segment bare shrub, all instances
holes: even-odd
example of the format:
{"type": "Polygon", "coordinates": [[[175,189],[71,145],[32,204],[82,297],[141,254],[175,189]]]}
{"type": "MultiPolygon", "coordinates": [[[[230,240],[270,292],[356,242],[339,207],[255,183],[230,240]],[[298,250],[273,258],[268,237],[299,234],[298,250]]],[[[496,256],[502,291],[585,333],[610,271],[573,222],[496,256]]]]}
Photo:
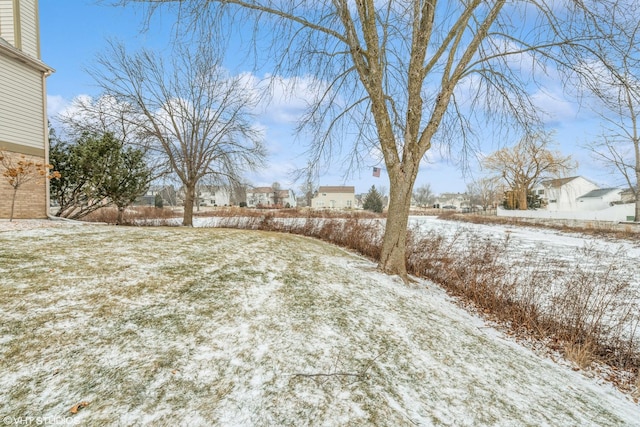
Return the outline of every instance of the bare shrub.
{"type": "Polygon", "coordinates": [[[578,367],[583,370],[589,368],[597,358],[595,353],[596,351],[596,346],[591,340],[583,343],[575,343],[569,342],[565,344],[564,352],[566,359],[574,363],[578,367]]]}
{"type": "Polygon", "coordinates": [[[550,299],[547,315],[560,325],[555,332],[558,338],[569,343],[579,343],[590,342],[598,354],[599,359],[623,368],[637,364],[638,348],[633,349],[635,331],[638,322],[637,301],[631,289],[632,276],[620,266],[619,261],[624,255],[621,249],[612,255],[599,251],[590,246],[580,249],[579,261],[556,280],[550,299]]]}
{"type": "MultiPolygon", "coordinates": [[[[146,225],[156,226],[165,225],[173,225],[170,219],[180,217],[180,214],[165,208],[158,208],[147,206],[129,207],[124,212],[122,225],[137,225],[141,226],[146,225]]],[[[116,207],[103,207],[89,214],[83,218],[84,221],[93,222],[99,222],[111,224],[117,224],[118,212],[116,207]]]]}
{"type": "Polygon", "coordinates": [[[580,250],[580,262],[575,265],[546,256],[540,257],[532,253],[510,260],[509,235],[498,241],[491,241],[459,229],[453,236],[446,237],[433,232],[410,239],[407,263],[412,274],[429,279],[439,284],[452,294],[471,304],[487,316],[506,325],[518,333],[548,342],[552,348],[563,351],[568,359],[584,369],[595,360],[618,368],[632,371],[640,365],[636,333],[640,316],[636,308],[637,300],[631,292],[632,278],[618,267],[622,253],[606,254],[588,246],[580,250]]]}

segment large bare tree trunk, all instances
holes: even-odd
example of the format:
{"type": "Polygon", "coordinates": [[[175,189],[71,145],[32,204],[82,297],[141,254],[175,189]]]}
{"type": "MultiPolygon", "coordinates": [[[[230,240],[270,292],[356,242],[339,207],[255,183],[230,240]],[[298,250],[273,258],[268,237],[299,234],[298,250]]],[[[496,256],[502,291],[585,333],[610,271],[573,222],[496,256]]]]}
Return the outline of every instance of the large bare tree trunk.
{"type": "Polygon", "coordinates": [[[518,209],[521,210],[526,210],[528,209],[527,196],[527,189],[522,187],[518,189],[518,209]]]}
{"type": "Polygon", "coordinates": [[[183,216],[183,226],[193,226],[193,208],[195,197],[195,184],[186,184],[185,187],[184,213],[183,216]]]}
{"type": "Polygon", "coordinates": [[[636,122],[634,120],[634,138],[633,138],[635,157],[635,169],[634,167],[635,175],[635,190],[632,189],[632,193],[634,194],[635,198],[635,213],[634,222],[640,222],[640,138],[637,134],[637,126],[635,126],[636,122]]]}
{"type": "Polygon", "coordinates": [[[405,173],[390,171],[390,200],[384,236],[379,263],[379,268],[386,273],[391,274],[397,274],[407,283],[408,277],[406,266],[406,251],[408,219],[413,188],[416,172],[405,173]]]}
{"type": "Polygon", "coordinates": [[[410,206],[412,183],[408,182],[404,182],[400,184],[391,182],[390,197],[391,201],[389,205],[384,238],[381,253],[379,268],[386,273],[399,275],[403,280],[407,281],[406,259],[405,261],[407,236],[408,216],[410,206]]]}
{"type": "MultiPolygon", "coordinates": [[[[640,222],[640,166],[636,166],[636,188],[634,193],[635,195],[635,215],[634,222],[640,222]]],[[[637,165],[640,165],[640,163],[637,163],[637,165]]]]}

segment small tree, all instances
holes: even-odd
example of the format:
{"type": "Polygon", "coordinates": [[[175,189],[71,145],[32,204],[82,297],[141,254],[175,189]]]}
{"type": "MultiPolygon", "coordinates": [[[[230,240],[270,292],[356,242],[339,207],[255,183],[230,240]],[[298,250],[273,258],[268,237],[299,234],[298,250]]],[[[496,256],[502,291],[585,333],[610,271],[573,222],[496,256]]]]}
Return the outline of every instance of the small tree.
{"type": "Polygon", "coordinates": [[[304,170],[304,175],[300,174],[296,179],[304,179],[303,183],[301,184],[299,188],[304,198],[304,202],[306,206],[311,207],[313,198],[318,188],[317,183],[318,177],[317,170],[310,163],[304,170]]]}
{"type": "Polygon", "coordinates": [[[12,195],[10,213],[10,223],[13,219],[16,199],[18,190],[24,185],[38,178],[42,178],[46,180],[54,178],[59,178],[60,174],[56,171],[50,172],[52,165],[27,159],[25,155],[20,155],[17,159],[0,150],[0,165],[4,168],[2,175],[13,190],[12,195]]]}
{"type": "Polygon", "coordinates": [[[414,199],[418,206],[425,207],[431,205],[433,201],[433,193],[431,189],[430,184],[425,184],[416,188],[413,195],[414,199]]]}
{"type": "Polygon", "coordinates": [[[118,208],[118,213],[116,224],[122,224],[124,211],[129,206],[148,189],[151,177],[151,171],[147,166],[144,159],[144,154],[141,150],[130,147],[123,147],[121,142],[115,139],[110,133],[103,135],[104,147],[111,147],[108,153],[105,153],[103,166],[105,166],[104,174],[97,183],[99,191],[118,208]]]}
{"type": "Polygon", "coordinates": [[[273,192],[273,203],[274,205],[278,206],[280,205],[282,201],[280,197],[281,185],[280,183],[276,181],[271,186],[271,188],[273,192]]]}
{"type": "Polygon", "coordinates": [[[123,147],[123,143],[107,132],[101,136],[87,132],[74,143],[66,143],[56,140],[51,148],[50,157],[53,165],[63,176],[51,185],[51,198],[60,205],[56,216],[79,219],[104,206],[115,204],[119,211],[117,223],[121,223],[124,209],[146,190],[152,174],[144,161],[143,151],[129,147],[123,147]]]}
{"type": "Polygon", "coordinates": [[[164,203],[161,195],[160,194],[156,194],[154,198],[154,206],[157,208],[162,209],[163,207],[163,203],[164,203]]]}
{"type": "Polygon", "coordinates": [[[363,206],[364,209],[378,213],[382,213],[383,209],[383,202],[382,197],[376,188],[373,185],[367,194],[366,194],[363,206]]]}

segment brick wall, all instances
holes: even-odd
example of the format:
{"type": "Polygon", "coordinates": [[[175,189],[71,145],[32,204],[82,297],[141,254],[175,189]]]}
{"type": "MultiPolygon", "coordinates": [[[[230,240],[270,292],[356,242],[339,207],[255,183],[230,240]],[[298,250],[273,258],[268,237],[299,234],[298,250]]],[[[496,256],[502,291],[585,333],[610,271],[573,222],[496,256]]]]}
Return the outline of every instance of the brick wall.
{"type": "MultiPolygon", "coordinates": [[[[31,180],[18,188],[15,201],[14,214],[14,219],[25,219],[46,218],[46,179],[41,176],[37,175],[31,180]]],[[[13,194],[13,189],[2,174],[6,170],[0,163],[0,219],[8,219],[10,216],[11,205],[13,194]]],[[[35,156],[25,156],[26,159],[41,163],[44,162],[44,158],[35,156]]],[[[20,155],[3,150],[3,154],[13,158],[14,162],[20,155]]]]}

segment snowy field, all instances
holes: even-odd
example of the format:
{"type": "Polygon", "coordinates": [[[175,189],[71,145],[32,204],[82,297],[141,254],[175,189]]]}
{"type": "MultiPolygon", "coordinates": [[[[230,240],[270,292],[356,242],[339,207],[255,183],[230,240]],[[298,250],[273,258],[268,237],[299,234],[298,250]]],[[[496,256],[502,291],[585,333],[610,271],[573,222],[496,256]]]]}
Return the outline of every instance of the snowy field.
{"type": "Polygon", "coordinates": [[[585,317],[597,330],[596,322],[612,329],[602,334],[631,338],[636,344],[636,351],[640,351],[640,240],[627,240],[599,237],[578,233],[569,233],[550,229],[519,226],[460,223],[431,217],[413,217],[410,222],[413,230],[419,235],[445,236],[452,246],[452,251],[464,253],[466,244],[472,241],[477,245],[493,243],[500,249],[499,261],[512,276],[511,280],[520,284],[521,290],[520,298],[533,303],[537,306],[561,315],[563,311],[572,310],[592,313],[592,318],[585,317]]]}
{"type": "MultiPolygon", "coordinates": [[[[291,425],[364,426],[640,426],[640,407],[613,387],[534,354],[457,306],[442,290],[425,280],[410,288],[396,278],[377,273],[373,263],[330,245],[298,236],[251,231],[192,228],[142,228],[65,225],[0,229],[0,415],[5,425],[23,425],[27,417],[49,417],[71,425],[262,426],[291,425]]],[[[522,232],[524,242],[539,243],[528,231],[512,230],[513,237],[522,232]]],[[[441,226],[431,219],[421,221],[421,227],[441,226]]],[[[492,225],[487,233],[504,233],[492,225]]],[[[547,240],[561,241],[551,231],[547,240]]]]}
{"type": "Polygon", "coordinates": [[[452,236],[459,232],[477,234],[494,241],[509,238],[514,259],[524,255],[529,256],[533,253],[543,259],[551,258],[572,261],[579,260],[579,250],[588,247],[600,252],[613,255],[620,254],[619,260],[624,267],[629,267],[634,276],[636,282],[640,282],[640,240],[636,241],[600,238],[584,234],[567,232],[537,227],[529,227],[521,225],[477,224],[443,220],[436,217],[428,217],[412,216],[410,220],[410,227],[414,227],[422,233],[435,232],[452,236]]]}

